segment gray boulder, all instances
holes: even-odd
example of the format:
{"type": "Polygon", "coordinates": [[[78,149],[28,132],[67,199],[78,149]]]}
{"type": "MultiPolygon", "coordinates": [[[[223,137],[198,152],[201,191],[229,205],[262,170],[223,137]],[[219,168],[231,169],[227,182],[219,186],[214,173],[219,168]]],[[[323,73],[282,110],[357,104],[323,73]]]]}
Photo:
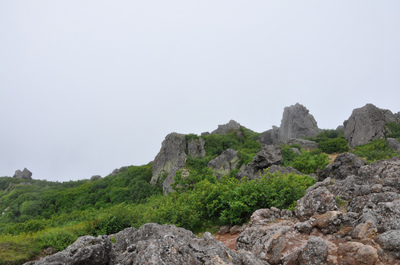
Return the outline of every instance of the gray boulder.
{"type": "Polygon", "coordinates": [[[279,128],[275,126],[273,126],[273,128],[269,130],[264,132],[260,135],[259,142],[262,144],[269,145],[280,144],[279,137],[279,128]]]}
{"type": "Polygon", "coordinates": [[[104,265],[113,264],[114,257],[112,253],[112,244],[107,236],[92,237],[94,236],[82,236],[74,243],[61,252],[42,258],[38,261],[30,262],[24,264],[27,265],[58,265],[62,264],[67,265],[77,264],[98,265],[104,265]]]}
{"type": "Polygon", "coordinates": [[[33,179],[32,178],[32,172],[30,171],[26,168],[25,167],[23,171],[19,170],[16,170],[14,175],[13,178],[29,180],[33,179]]]}
{"type": "Polygon", "coordinates": [[[283,167],[276,165],[272,165],[267,169],[269,173],[273,174],[279,172],[282,174],[287,175],[285,174],[293,173],[299,175],[305,175],[299,171],[298,170],[294,168],[289,166],[287,167],[283,167]]]}
{"type": "Polygon", "coordinates": [[[314,186],[307,189],[305,196],[297,201],[297,205],[295,208],[295,214],[297,218],[301,221],[305,221],[314,215],[319,214],[323,214],[329,211],[337,211],[339,208],[335,199],[335,197],[326,187],[322,186],[312,189],[314,186]]]}
{"type": "Polygon", "coordinates": [[[282,160],[281,145],[263,145],[261,149],[253,159],[252,162],[247,165],[244,170],[238,173],[237,176],[239,179],[245,177],[252,179],[259,177],[259,175],[264,173],[263,170],[273,165],[279,165],[282,160]]]}
{"type": "Polygon", "coordinates": [[[281,143],[288,143],[291,139],[295,138],[310,137],[314,137],[322,130],[318,129],[317,123],[313,116],[310,114],[308,109],[300,104],[298,103],[289,107],[285,107],[279,130],[279,139],[281,143]]]}
{"type": "Polygon", "coordinates": [[[396,139],[392,138],[387,138],[387,140],[389,147],[393,150],[398,153],[400,153],[400,144],[396,139]]]}
{"type": "Polygon", "coordinates": [[[187,143],[188,155],[195,158],[204,158],[206,154],[204,146],[205,146],[205,141],[203,138],[199,138],[197,139],[192,139],[187,143]]]}
{"type": "Polygon", "coordinates": [[[391,230],[377,236],[374,240],[381,245],[383,249],[391,254],[394,258],[399,259],[400,259],[400,230],[391,230]]]}
{"type": "Polygon", "coordinates": [[[385,139],[386,123],[391,122],[398,122],[398,120],[394,114],[390,110],[380,109],[372,104],[368,104],[361,108],[354,109],[351,115],[348,120],[344,121],[344,136],[348,143],[351,148],[356,146],[365,144],[375,139],[385,139]]]}
{"type": "Polygon", "coordinates": [[[237,169],[237,167],[240,161],[239,157],[237,155],[237,151],[236,151],[232,149],[228,149],[223,152],[217,157],[209,162],[206,166],[212,168],[217,178],[220,178],[225,175],[229,174],[229,172],[235,169],[237,169]]]}
{"type": "Polygon", "coordinates": [[[98,180],[103,178],[99,175],[93,175],[88,182],[92,182],[98,180]]]}
{"type": "Polygon", "coordinates": [[[225,134],[237,131],[239,131],[241,126],[240,124],[233,120],[231,120],[226,124],[222,125],[218,125],[218,126],[219,127],[210,134],[225,134]]]}
{"type": "Polygon", "coordinates": [[[117,264],[144,265],[169,264],[167,265],[182,264],[216,264],[246,265],[255,264],[261,264],[266,265],[267,263],[260,260],[251,253],[247,252],[241,252],[235,253],[214,238],[211,234],[207,232],[200,238],[197,237],[191,232],[182,228],[178,228],[173,225],[161,225],[149,223],[144,225],[137,231],[132,230],[128,237],[125,249],[118,249],[116,256],[117,264]]]}
{"type": "Polygon", "coordinates": [[[357,174],[360,167],[365,165],[365,161],[361,159],[357,156],[353,154],[349,153],[338,154],[333,163],[329,165],[323,170],[318,173],[318,180],[321,181],[329,177],[333,179],[344,179],[348,176],[357,174]]]}
{"type": "Polygon", "coordinates": [[[177,171],[185,167],[186,163],[187,156],[185,152],[186,146],[186,139],[184,134],[172,133],[167,135],[164,141],[163,141],[161,149],[154,160],[153,165],[153,173],[151,181],[151,185],[158,185],[162,186],[165,193],[173,191],[172,190],[171,184],[174,183],[174,177],[177,171]]]}
{"type": "Polygon", "coordinates": [[[309,150],[316,149],[318,148],[318,144],[317,142],[303,139],[292,139],[290,140],[289,140],[288,144],[291,145],[295,144],[299,145],[303,148],[309,150]]]}

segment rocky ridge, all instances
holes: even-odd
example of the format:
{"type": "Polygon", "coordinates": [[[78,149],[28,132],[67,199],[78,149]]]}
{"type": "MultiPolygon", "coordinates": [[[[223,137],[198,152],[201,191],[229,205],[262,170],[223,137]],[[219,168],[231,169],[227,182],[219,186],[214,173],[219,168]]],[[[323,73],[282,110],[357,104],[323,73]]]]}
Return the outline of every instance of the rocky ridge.
{"type": "Polygon", "coordinates": [[[400,157],[378,161],[366,166],[351,154],[340,154],[331,167],[327,167],[321,180],[307,190],[305,196],[299,200],[294,211],[275,209],[260,209],[253,213],[250,223],[242,228],[235,228],[240,233],[236,241],[235,252],[229,249],[214,238],[210,233],[205,233],[201,238],[197,237],[190,231],[170,225],[146,224],[139,229],[129,228],[114,235],[94,237],[86,236],[80,238],[72,245],[63,251],[34,262],[25,263],[29,265],[54,264],[237,264],[245,265],[250,264],[295,264],[299,265],[316,264],[343,265],[341,264],[373,265],[400,264],[400,157]],[[115,243],[111,243],[110,238],[115,238],[115,243]]]}

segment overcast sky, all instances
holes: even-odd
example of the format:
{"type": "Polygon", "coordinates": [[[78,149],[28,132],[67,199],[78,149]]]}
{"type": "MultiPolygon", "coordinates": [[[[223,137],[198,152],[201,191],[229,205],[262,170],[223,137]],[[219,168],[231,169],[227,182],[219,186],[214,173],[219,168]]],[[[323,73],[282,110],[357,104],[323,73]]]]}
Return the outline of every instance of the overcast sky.
{"type": "Polygon", "coordinates": [[[27,168],[33,172],[33,178],[62,181],[85,179],[97,174],[104,176],[121,166],[147,164],[156,156],[166,135],[172,132],[200,134],[205,131],[211,131],[233,119],[258,133],[280,125],[284,107],[300,103],[307,107],[322,129],[334,129],[350,116],[353,109],[372,103],[395,113],[400,111],[400,1],[339,0],[293,1],[176,0],[114,1],[84,0],[36,1],[0,0],[0,176],[12,176],[17,169],[27,168]]]}

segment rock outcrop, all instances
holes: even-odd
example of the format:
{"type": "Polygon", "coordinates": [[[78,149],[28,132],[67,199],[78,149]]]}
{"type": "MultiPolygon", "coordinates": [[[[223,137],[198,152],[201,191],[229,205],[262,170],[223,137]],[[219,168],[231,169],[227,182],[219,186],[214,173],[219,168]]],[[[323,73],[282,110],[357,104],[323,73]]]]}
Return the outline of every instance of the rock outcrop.
{"type": "Polygon", "coordinates": [[[400,154],[400,144],[396,139],[392,138],[387,138],[387,141],[390,148],[396,152],[400,154]]]}
{"type": "Polygon", "coordinates": [[[13,178],[29,180],[33,179],[32,178],[32,172],[30,171],[26,168],[25,167],[23,171],[19,170],[16,170],[14,175],[13,178]]]}
{"type": "Polygon", "coordinates": [[[112,244],[110,240],[107,236],[101,236],[97,237],[89,236],[83,236],[78,238],[76,242],[71,245],[63,251],[43,258],[38,261],[30,262],[24,264],[27,265],[56,265],[60,264],[69,265],[75,264],[98,265],[103,265],[114,264],[114,255],[112,252],[112,244]]]}
{"type": "MultiPolygon", "coordinates": [[[[267,145],[276,144],[288,144],[290,140],[305,137],[315,137],[321,130],[318,128],[317,123],[313,116],[310,114],[308,109],[301,104],[297,103],[297,104],[284,108],[283,116],[281,122],[281,124],[279,128],[275,126],[271,129],[261,134],[260,138],[260,142],[267,145]]],[[[309,148],[314,150],[314,145],[313,148],[309,148]]]]}
{"type": "Polygon", "coordinates": [[[318,148],[318,144],[317,142],[303,139],[291,139],[288,143],[289,145],[293,145],[294,144],[299,145],[303,148],[309,150],[316,149],[318,148]]]}
{"type": "Polygon", "coordinates": [[[263,145],[261,149],[253,159],[252,162],[247,165],[244,170],[238,173],[237,176],[239,178],[247,177],[251,179],[257,178],[261,174],[263,174],[263,170],[273,165],[279,165],[282,160],[281,145],[263,145]]]}
{"type": "Polygon", "coordinates": [[[188,155],[195,158],[204,158],[206,154],[205,149],[205,141],[203,138],[199,138],[197,139],[192,139],[188,141],[187,145],[188,155]]]}
{"type": "Polygon", "coordinates": [[[167,135],[165,139],[162,144],[161,150],[157,155],[153,163],[153,175],[151,181],[151,185],[158,185],[162,186],[165,193],[172,191],[171,184],[174,183],[174,177],[177,171],[185,167],[186,163],[187,156],[185,152],[186,148],[186,139],[184,134],[172,133],[167,135]]]}
{"type": "Polygon", "coordinates": [[[336,157],[333,163],[329,165],[323,170],[319,172],[318,177],[318,181],[322,181],[327,178],[330,177],[337,179],[343,179],[348,176],[357,174],[360,167],[365,165],[365,161],[361,159],[357,156],[351,153],[342,153],[336,157]]]}
{"type": "Polygon", "coordinates": [[[389,110],[382,109],[378,108],[372,104],[368,104],[361,108],[354,109],[351,115],[348,120],[344,121],[344,136],[348,143],[351,148],[356,146],[365,144],[373,140],[378,139],[384,139],[386,130],[386,123],[391,122],[399,122],[398,118],[389,110]]]}
{"type": "Polygon", "coordinates": [[[115,244],[112,244],[108,236],[100,236],[96,238],[89,236],[81,237],[73,244],[65,250],[50,256],[40,259],[39,261],[26,263],[26,265],[58,264],[71,265],[76,264],[99,265],[156,265],[160,264],[173,265],[177,264],[210,265],[267,265],[268,263],[259,259],[249,252],[244,250],[236,252],[232,251],[207,232],[200,239],[191,232],[182,228],[178,228],[172,225],[160,225],[152,223],[144,224],[140,229],[128,228],[112,236],[115,237],[115,244]]]}
{"type": "Polygon", "coordinates": [[[232,149],[228,149],[223,152],[217,157],[209,162],[206,166],[212,168],[217,178],[219,178],[225,175],[229,174],[230,171],[237,169],[237,168],[239,164],[240,160],[237,154],[237,151],[232,149]]]}
{"type": "Polygon", "coordinates": [[[237,131],[239,131],[241,126],[240,124],[233,120],[231,120],[226,124],[222,125],[218,125],[218,126],[219,127],[210,134],[225,134],[237,131]]]}
{"type": "Polygon", "coordinates": [[[301,104],[297,103],[297,104],[285,108],[279,130],[279,140],[283,143],[287,143],[290,139],[294,138],[309,137],[315,137],[320,131],[318,128],[317,123],[313,116],[310,114],[308,109],[301,104]]]}

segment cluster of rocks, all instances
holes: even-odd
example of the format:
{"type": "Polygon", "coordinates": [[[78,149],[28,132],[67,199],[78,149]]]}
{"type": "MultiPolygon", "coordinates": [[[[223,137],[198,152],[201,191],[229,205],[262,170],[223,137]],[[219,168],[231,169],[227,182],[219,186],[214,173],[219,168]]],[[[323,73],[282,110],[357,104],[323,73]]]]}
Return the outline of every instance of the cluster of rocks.
{"type": "Polygon", "coordinates": [[[30,171],[26,168],[25,167],[23,171],[19,170],[16,170],[14,175],[13,178],[28,180],[32,180],[32,172],[30,171]]]}
{"type": "Polygon", "coordinates": [[[128,228],[114,235],[97,237],[87,236],[80,237],[76,242],[63,251],[43,258],[38,261],[29,262],[24,265],[74,264],[101,265],[149,265],[168,264],[172,265],[181,264],[194,264],[221,265],[225,264],[238,265],[268,265],[266,261],[261,260],[249,251],[242,250],[234,252],[217,240],[208,232],[204,233],[202,237],[197,237],[191,232],[182,228],[178,228],[173,225],[162,225],[151,223],[143,225],[140,229],[128,228]],[[115,240],[114,244],[111,239],[115,240]]]}

